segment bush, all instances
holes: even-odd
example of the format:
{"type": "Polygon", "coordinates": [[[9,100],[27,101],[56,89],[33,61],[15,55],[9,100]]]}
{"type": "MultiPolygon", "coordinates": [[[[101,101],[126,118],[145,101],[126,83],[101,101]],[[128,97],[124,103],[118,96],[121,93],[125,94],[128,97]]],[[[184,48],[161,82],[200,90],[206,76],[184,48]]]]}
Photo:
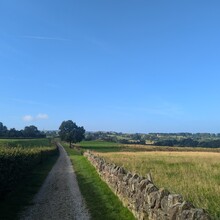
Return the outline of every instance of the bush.
{"type": "Polygon", "coordinates": [[[13,190],[16,186],[16,184],[36,166],[44,161],[48,158],[48,156],[55,154],[57,151],[55,147],[51,147],[49,146],[45,147],[41,147],[37,146],[39,147],[0,147],[0,198],[4,197],[7,193],[13,190]]]}

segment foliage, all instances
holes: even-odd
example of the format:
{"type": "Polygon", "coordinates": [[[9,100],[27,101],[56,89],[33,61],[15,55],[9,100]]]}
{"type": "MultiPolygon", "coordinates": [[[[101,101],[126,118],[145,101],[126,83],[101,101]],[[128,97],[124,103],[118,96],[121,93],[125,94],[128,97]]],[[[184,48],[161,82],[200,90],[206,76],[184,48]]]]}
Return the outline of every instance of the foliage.
{"type": "Polygon", "coordinates": [[[69,121],[63,121],[60,126],[59,129],[59,133],[61,140],[65,141],[70,143],[70,147],[71,147],[71,143],[76,143],[82,141],[84,139],[85,129],[82,127],[77,126],[72,120],[67,120],[69,121]]]}
{"type": "Polygon", "coordinates": [[[0,123],[0,138],[45,138],[46,136],[43,132],[39,131],[37,127],[32,125],[31,126],[27,126],[23,129],[25,130],[16,130],[15,128],[11,128],[9,131],[8,128],[6,126],[5,127],[1,121],[0,123]]]}
{"type": "Polygon", "coordinates": [[[50,146],[51,144],[51,140],[46,138],[39,138],[35,139],[0,139],[0,147],[13,147],[28,148],[32,147],[33,148],[45,146],[50,146]]]}
{"type": "Polygon", "coordinates": [[[215,148],[219,148],[220,146],[220,139],[216,140],[208,140],[202,141],[194,140],[191,138],[185,138],[180,140],[172,139],[167,139],[154,142],[155,145],[160,146],[171,146],[188,147],[200,147],[215,148]]]}
{"type": "Polygon", "coordinates": [[[42,163],[38,165],[32,170],[23,178],[21,180],[16,186],[14,190],[5,197],[4,200],[0,200],[0,219],[8,220],[12,220],[19,219],[20,213],[32,203],[34,197],[39,190],[48,174],[51,169],[56,161],[58,157],[58,154],[54,154],[49,157],[42,163]]]}
{"type": "Polygon", "coordinates": [[[47,159],[49,155],[53,155],[56,151],[55,147],[50,145],[49,141],[47,139],[47,145],[43,146],[42,144],[45,144],[45,139],[39,147],[40,142],[36,141],[36,147],[34,144],[35,140],[30,140],[30,146],[28,146],[29,141],[25,140],[9,141],[9,145],[5,144],[6,140],[0,142],[0,174],[1,172],[0,179],[0,198],[7,194],[9,192],[13,190],[18,182],[31,170],[38,164],[41,163],[47,159]],[[27,145],[22,145],[23,142],[27,145]]]}
{"type": "Polygon", "coordinates": [[[96,132],[86,132],[85,136],[85,140],[90,141],[99,140],[113,142],[123,144],[141,144],[139,145],[151,144],[159,146],[168,146],[189,147],[201,147],[216,148],[220,148],[220,134],[210,133],[189,133],[185,132],[179,133],[150,133],[146,134],[140,133],[131,134],[115,132],[103,132],[100,131],[96,132]]]}

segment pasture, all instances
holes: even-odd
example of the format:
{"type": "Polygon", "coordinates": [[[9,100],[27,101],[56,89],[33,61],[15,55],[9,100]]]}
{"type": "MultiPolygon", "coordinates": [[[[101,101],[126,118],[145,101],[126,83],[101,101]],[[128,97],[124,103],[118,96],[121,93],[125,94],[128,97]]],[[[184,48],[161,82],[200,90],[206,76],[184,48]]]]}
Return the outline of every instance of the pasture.
{"type": "MultiPolygon", "coordinates": [[[[218,153],[219,149],[213,149],[217,152],[207,152],[211,149],[187,148],[176,148],[148,146],[124,145],[125,146],[117,145],[115,147],[115,152],[113,152],[113,146],[108,153],[108,149],[109,147],[107,143],[103,142],[103,146],[99,141],[97,145],[93,142],[91,149],[96,151],[99,156],[105,158],[107,162],[116,164],[124,167],[131,172],[146,176],[147,173],[151,173],[155,184],[159,187],[163,187],[169,190],[170,192],[182,194],[185,199],[192,202],[196,207],[203,208],[209,212],[213,217],[213,219],[220,219],[220,197],[219,199],[220,191],[220,153],[218,153]],[[105,146],[107,147],[105,151],[105,146]]],[[[84,145],[89,145],[89,143],[85,144],[81,143],[84,149],[84,145]]]]}

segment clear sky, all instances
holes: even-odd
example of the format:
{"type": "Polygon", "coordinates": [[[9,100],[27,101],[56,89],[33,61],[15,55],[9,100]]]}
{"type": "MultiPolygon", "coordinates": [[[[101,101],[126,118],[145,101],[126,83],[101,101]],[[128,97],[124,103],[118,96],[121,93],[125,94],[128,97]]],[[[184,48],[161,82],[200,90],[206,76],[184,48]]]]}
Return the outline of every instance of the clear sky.
{"type": "Polygon", "coordinates": [[[87,130],[93,131],[97,130],[131,132],[220,132],[220,0],[212,0],[98,0],[0,0],[0,121],[10,128],[22,129],[24,126],[34,124],[40,129],[57,129],[63,120],[72,120],[87,130]]]}

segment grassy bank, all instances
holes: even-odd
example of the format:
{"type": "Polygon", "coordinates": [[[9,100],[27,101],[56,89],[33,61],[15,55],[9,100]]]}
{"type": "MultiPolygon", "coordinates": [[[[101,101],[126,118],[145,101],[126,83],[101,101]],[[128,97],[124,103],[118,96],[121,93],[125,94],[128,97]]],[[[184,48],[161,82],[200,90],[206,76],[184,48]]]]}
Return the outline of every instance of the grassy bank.
{"type": "Polygon", "coordinates": [[[68,153],[73,164],[74,169],[76,173],[80,189],[86,201],[87,207],[88,207],[92,217],[92,219],[97,220],[104,220],[102,219],[111,220],[130,220],[135,219],[128,209],[124,207],[117,197],[114,194],[107,185],[107,184],[102,181],[94,168],[85,157],[81,155],[81,152],[71,149],[66,145],[64,144],[65,148],[68,153]]]}

